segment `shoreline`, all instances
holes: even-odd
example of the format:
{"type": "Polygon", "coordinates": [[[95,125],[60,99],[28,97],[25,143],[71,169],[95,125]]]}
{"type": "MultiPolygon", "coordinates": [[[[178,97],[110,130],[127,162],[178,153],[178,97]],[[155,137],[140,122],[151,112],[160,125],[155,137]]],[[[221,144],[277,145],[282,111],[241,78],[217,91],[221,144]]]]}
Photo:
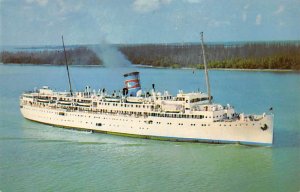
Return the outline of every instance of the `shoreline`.
{"type": "MultiPolygon", "coordinates": [[[[251,71],[256,72],[254,71],[261,72],[299,72],[299,70],[287,69],[248,69],[230,68],[210,68],[207,70],[214,70],[219,71],[217,70],[228,71],[251,71]]],[[[137,64],[139,65],[132,64],[136,67],[146,68],[163,69],[175,69],[192,70],[205,70],[203,69],[187,67],[180,67],[176,68],[172,67],[156,67],[149,65],[143,65],[137,64]]]]}
{"type": "Polygon", "coordinates": [[[299,70],[287,69],[246,69],[230,68],[213,68],[208,70],[219,70],[228,71],[226,70],[231,71],[243,71],[247,72],[245,71],[256,72],[299,72],[299,70]]]}
{"type": "MultiPolygon", "coordinates": [[[[253,72],[300,72],[299,70],[287,69],[248,69],[230,68],[209,68],[209,70],[214,71],[212,70],[219,71],[241,71],[248,72],[246,71],[253,72]]],[[[133,64],[131,64],[135,67],[140,68],[144,68],[163,69],[173,69],[192,70],[205,70],[203,69],[187,67],[180,67],[176,68],[172,67],[157,67],[149,65],[133,64]]],[[[11,63],[0,63],[0,65],[11,65],[30,66],[60,66],[64,67],[65,65],[46,64],[29,64],[11,63]]],[[[98,67],[105,68],[105,66],[101,65],[68,65],[71,67],[98,67]]],[[[119,67],[115,67],[113,68],[117,68],[119,67]]]]}

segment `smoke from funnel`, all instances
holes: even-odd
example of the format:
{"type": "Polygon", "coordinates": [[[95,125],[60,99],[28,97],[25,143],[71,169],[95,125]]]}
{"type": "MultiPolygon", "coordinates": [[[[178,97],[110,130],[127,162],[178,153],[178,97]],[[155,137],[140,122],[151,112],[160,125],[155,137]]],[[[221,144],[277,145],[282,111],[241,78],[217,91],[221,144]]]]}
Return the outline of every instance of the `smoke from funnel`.
{"type": "Polygon", "coordinates": [[[103,63],[103,64],[105,67],[114,68],[127,68],[132,67],[132,63],[119,51],[115,45],[111,45],[104,43],[101,44],[92,46],[91,48],[97,55],[103,63]]]}

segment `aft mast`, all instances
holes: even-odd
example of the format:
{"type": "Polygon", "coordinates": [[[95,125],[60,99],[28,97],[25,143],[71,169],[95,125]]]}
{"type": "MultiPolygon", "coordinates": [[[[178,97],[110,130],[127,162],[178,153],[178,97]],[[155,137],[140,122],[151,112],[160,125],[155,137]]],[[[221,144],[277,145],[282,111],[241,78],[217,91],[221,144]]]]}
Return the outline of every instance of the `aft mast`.
{"type": "Polygon", "coordinates": [[[201,41],[202,51],[204,66],[205,71],[205,75],[207,90],[208,94],[209,102],[211,105],[211,100],[210,85],[207,66],[206,60],[204,47],[203,32],[199,33],[201,34],[201,41]]]}
{"type": "Polygon", "coordinates": [[[63,36],[62,35],[62,40],[64,51],[65,60],[67,72],[69,85],[70,95],[73,96],[72,85],[71,84],[69,70],[67,60],[66,52],[64,42],[63,36]]]}

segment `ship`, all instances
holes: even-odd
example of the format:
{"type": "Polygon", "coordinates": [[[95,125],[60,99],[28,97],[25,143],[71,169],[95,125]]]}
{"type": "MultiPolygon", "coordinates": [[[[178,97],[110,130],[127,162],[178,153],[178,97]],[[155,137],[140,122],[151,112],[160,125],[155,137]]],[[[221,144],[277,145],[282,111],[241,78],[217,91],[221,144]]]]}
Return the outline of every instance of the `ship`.
{"type": "Polygon", "coordinates": [[[207,93],[197,91],[187,93],[180,89],[174,97],[167,91],[161,92],[157,91],[152,83],[152,89],[148,91],[143,91],[140,81],[140,73],[135,71],[124,74],[124,88],[117,92],[117,91],[110,93],[105,89],[93,90],[87,85],[83,91],[72,91],[68,67],[66,58],[66,64],[68,72],[70,90],[61,92],[53,89],[47,86],[42,87],[33,91],[25,92],[20,96],[20,110],[25,119],[54,126],[73,129],[117,135],[141,138],[174,141],[216,143],[218,144],[235,143],[247,145],[272,146],[273,142],[273,124],[274,114],[268,111],[262,114],[246,114],[236,112],[233,106],[229,105],[223,105],[213,102],[213,98],[210,93],[210,87],[203,40],[203,34],[201,34],[202,46],[202,51],[204,63],[207,93]]]}

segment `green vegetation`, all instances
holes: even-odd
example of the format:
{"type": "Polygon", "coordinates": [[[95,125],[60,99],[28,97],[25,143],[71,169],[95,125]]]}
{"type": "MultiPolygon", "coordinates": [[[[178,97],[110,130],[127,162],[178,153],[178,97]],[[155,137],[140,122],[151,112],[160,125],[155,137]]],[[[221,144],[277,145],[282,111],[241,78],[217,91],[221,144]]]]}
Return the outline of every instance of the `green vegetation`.
{"type": "MultiPolygon", "coordinates": [[[[207,61],[210,68],[223,68],[246,69],[281,69],[300,70],[300,41],[294,42],[273,42],[251,43],[214,44],[207,44],[205,48],[206,49],[207,61]]],[[[119,45],[118,48],[128,59],[130,61],[135,64],[146,65],[156,67],[163,67],[180,68],[184,67],[197,68],[203,68],[201,50],[200,44],[144,44],[142,45],[119,45]]],[[[5,52],[0,53],[0,59],[2,63],[43,64],[52,64],[61,65],[65,63],[64,59],[64,55],[62,51],[48,51],[18,52],[5,52]]],[[[101,58],[93,51],[85,47],[79,47],[72,49],[67,49],[67,55],[69,64],[78,65],[102,65],[101,58]]]]}
{"type": "MultiPolygon", "coordinates": [[[[219,61],[213,61],[209,62],[209,68],[224,68],[245,69],[283,69],[300,70],[300,59],[299,55],[292,56],[288,55],[274,55],[276,56],[271,56],[259,58],[249,58],[243,59],[239,58],[227,60],[219,61]]],[[[198,65],[197,68],[201,68],[204,66],[202,65],[198,65]]]]}
{"type": "MultiPolygon", "coordinates": [[[[65,64],[65,60],[64,53],[61,51],[50,51],[44,50],[46,51],[37,51],[27,52],[23,51],[17,52],[11,52],[3,51],[0,55],[0,59],[2,63],[7,64],[11,63],[20,64],[46,64],[63,65],[65,64]]],[[[94,52],[90,50],[85,47],[77,47],[79,48],[69,49],[66,51],[68,60],[68,64],[73,65],[83,65],[87,64],[92,65],[100,65],[101,61],[94,52]]]]}
{"type": "MultiPolygon", "coordinates": [[[[300,42],[266,42],[264,43],[255,43],[221,44],[212,44],[206,45],[206,55],[209,68],[224,68],[247,69],[283,69],[300,70],[300,42]]],[[[203,68],[201,51],[200,45],[194,44],[157,44],[153,45],[137,45],[121,46],[120,49],[127,57],[131,61],[136,64],[150,65],[156,67],[174,67],[172,68],[182,67],[203,68]]]]}

